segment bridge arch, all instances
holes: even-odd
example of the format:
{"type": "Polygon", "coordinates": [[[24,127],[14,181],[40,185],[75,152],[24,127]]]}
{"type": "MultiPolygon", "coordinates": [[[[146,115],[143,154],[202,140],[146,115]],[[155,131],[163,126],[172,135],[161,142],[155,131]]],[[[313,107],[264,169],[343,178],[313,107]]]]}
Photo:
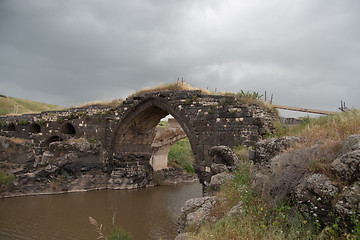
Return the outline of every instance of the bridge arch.
{"type": "Polygon", "coordinates": [[[68,134],[72,135],[76,134],[76,131],[74,126],[70,123],[66,123],[61,127],[60,132],[64,134],[68,134]]]}
{"type": "Polygon", "coordinates": [[[41,144],[43,148],[44,147],[49,147],[50,143],[54,142],[63,141],[63,138],[57,135],[54,135],[48,138],[41,144]]]}
{"type": "Polygon", "coordinates": [[[29,127],[29,132],[32,133],[40,133],[41,131],[41,127],[40,125],[36,123],[32,123],[29,127]]]}
{"type": "Polygon", "coordinates": [[[171,149],[174,145],[178,141],[187,137],[186,135],[181,128],[176,128],[176,130],[170,130],[169,128],[157,127],[156,126],[157,132],[157,133],[153,142],[152,145],[153,150],[152,151],[152,155],[150,161],[150,163],[155,171],[163,169],[168,167],[168,156],[171,149]]]}
{"type": "Polygon", "coordinates": [[[16,127],[14,123],[11,123],[7,125],[7,131],[16,131],[16,127]]]}
{"type": "Polygon", "coordinates": [[[186,116],[179,111],[175,106],[162,99],[154,98],[148,98],[141,101],[128,111],[123,116],[115,128],[114,134],[110,144],[111,151],[114,157],[119,160],[125,160],[127,154],[136,154],[141,155],[142,158],[150,163],[150,159],[152,155],[152,143],[156,133],[155,127],[157,126],[161,119],[170,114],[179,124],[189,139],[191,147],[195,157],[195,163],[199,163],[201,158],[198,153],[197,149],[199,145],[199,141],[190,124],[186,116]]]}

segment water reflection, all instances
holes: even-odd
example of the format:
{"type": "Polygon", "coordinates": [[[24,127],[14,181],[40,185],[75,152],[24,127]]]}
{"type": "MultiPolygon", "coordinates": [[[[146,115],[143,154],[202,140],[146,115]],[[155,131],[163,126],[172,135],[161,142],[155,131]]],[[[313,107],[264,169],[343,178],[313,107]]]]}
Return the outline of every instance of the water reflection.
{"type": "Polygon", "coordinates": [[[202,189],[200,183],[193,183],[174,186],[166,186],[144,189],[113,191],[115,190],[108,190],[48,196],[40,196],[5,199],[0,200],[0,239],[4,240],[47,239],[82,239],[86,240],[93,239],[97,239],[98,236],[93,226],[89,224],[88,216],[91,216],[104,225],[107,231],[111,226],[112,211],[116,210],[116,222],[121,225],[133,235],[133,239],[158,239],[161,237],[164,239],[173,239],[177,233],[177,222],[180,209],[187,199],[201,196],[202,189]]]}

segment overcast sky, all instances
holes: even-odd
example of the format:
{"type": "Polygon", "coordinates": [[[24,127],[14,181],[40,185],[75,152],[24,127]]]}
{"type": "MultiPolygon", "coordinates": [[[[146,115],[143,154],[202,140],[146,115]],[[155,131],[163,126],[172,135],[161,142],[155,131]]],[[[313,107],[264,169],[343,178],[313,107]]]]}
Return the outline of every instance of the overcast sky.
{"type": "Polygon", "coordinates": [[[75,105],[90,101],[122,98],[142,88],[173,82],[180,76],[193,86],[228,91],[250,90],[274,95],[274,103],[278,104],[335,111],[340,105],[340,100],[344,100],[349,107],[360,108],[360,0],[163,0],[0,0],[0,94],[66,106],[75,105]]]}

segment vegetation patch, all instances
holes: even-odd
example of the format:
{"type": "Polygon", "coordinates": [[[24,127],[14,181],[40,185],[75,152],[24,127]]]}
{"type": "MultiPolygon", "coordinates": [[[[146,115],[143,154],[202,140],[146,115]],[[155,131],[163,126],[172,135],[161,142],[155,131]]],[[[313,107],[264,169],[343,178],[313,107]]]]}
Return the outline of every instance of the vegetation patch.
{"type": "Polygon", "coordinates": [[[5,190],[13,183],[15,179],[14,175],[8,174],[2,170],[0,170],[0,193],[3,190],[5,190]]]}
{"type": "Polygon", "coordinates": [[[218,197],[227,199],[223,203],[215,206],[212,212],[213,216],[220,220],[214,223],[206,223],[198,229],[192,229],[194,235],[189,239],[315,239],[318,233],[318,227],[315,219],[308,219],[304,217],[297,211],[295,206],[290,202],[284,202],[275,207],[270,207],[265,199],[261,197],[251,188],[249,175],[250,167],[249,162],[236,172],[234,180],[227,182],[217,194],[218,197]],[[241,207],[230,215],[225,215],[230,209],[241,202],[241,207]]]}
{"type": "Polygon", "coordinates": [[[183,81],[175,81],[177,82],[166,84],[162,84],[158,86],[154,87],[150,87],[144,88],[137,92],[129,96],[131,97],[138,94],[149,93],[161,91],[171,91],[188,90],[186,91],[194,90],[198,90],[202,92],[204,94],[211,94],[211,92],[209,90],[201,88],[198,88],[194,87],[183,81]]]}
{"type": "Polygon", "coordinates": [[[167,127],[168,125],[168,121],[160,121],[158,125],[162,127],[167,127]]]}
{"type": "Polygon", "coordinates": [[[1,127],[3,127],[7,125],[5,121],[1,121],[0,123],[1,127]]]}
{"type": "Polygon", "coordinates": [[[97,101],[87,102],[76,107],[79,108],[84,108],[96,106],[111,107],[115,107],[119,106],[123,104],[123,100],[121,99],[114,99],[116,100],[101,101],[97,101]]]}
{"type": "Polygon", "coordinates": [[[63,117],[57,117],[56,122],[61,123],[65,120],[64,119],[63,117]]]}
{"type": "Polygon", "coordinates": [[[29,124],[29,120],[25,119],[21,120],[19,120],[18,123],[19,126],[24,125],[25,125],[29,124]]]}
{"type": "Polygon", "coordinates": [[[194,173],[195,172],[193,166],[192,166],[195,160],[188,137],[180,140],[176,142],[170,150],[168,156],[168,165],[171,166],[177,166],[182,168],[186,171],[190,173],[194,173]]]}
{"type": "Polygon", "coordinates": [[[360,130],[360,110],[352,110],[344,112],[317,118],[302,118],[303,122],[301,125],[297,126],[287,129],[287,135],[294,136],[304,136],[307,140],[307,146],[311,146],[321,139],[329,141],[338,141],[342,142],[346,138],[351,135],[355,134],[359,134],[360,130]]]}
{"type": "Polygon", "coordinates": [[[44,125],[46,121],[44,119],[40,119],[39,122],[40,125],[44,125]]]}

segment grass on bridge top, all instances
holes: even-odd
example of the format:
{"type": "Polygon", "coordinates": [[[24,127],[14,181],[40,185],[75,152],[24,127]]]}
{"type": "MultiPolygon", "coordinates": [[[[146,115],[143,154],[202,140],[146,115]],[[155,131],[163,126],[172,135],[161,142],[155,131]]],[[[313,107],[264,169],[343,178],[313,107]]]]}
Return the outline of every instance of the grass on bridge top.
{"type": "Polygon", "coordinates": [[[207,89],[194,87],[187,83],[183,81],[177,81],[173,83],[163,84],[153,87],[146,87],[130,95],[131,96],[144,93],[149,93],[161,91],[174,91],[185,90],[189,91],[194,90],[198,90],[202,92],[204,94],[215,94],[213,93],[207,89]]]}

